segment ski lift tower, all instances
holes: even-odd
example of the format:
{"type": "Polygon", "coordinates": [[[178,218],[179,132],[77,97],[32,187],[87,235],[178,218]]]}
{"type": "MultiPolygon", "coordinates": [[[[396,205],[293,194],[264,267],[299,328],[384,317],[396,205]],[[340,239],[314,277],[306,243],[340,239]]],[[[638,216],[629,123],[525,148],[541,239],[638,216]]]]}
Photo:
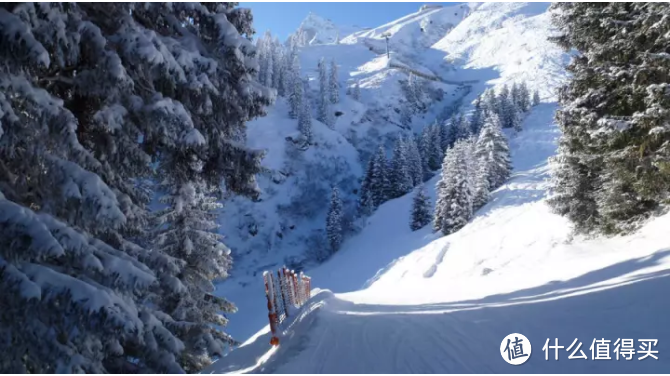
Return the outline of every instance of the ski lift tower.
{"type": "Polygon", "coordinates": [[[391,60],[390,59],[389,44],[390,33],[386,32],[382,34],[382,37],[384,37],[386,42],[386,49],[387,59],[391,60]]]}

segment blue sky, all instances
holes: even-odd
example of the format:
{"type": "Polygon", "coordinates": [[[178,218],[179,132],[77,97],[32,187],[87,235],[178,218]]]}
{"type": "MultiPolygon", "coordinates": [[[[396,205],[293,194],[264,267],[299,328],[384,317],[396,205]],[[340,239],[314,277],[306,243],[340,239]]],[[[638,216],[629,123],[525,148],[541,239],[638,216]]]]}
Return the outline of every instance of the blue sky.
{"type": "Polygon", "coordinates": [[[376,27],[418,10],[425,3],[371,3],[367,2],[351,3],[313,2],[275,2],[271,3],[249,2],[241,2],[239,6],[252,9],[257,36],[261,35],[267,30],[271,30],[273,34],[278,35],[282,41],[299,26],[301,22],[307,15],[311,11],[340,25],[355,25],[367,27],[376,27]]]}

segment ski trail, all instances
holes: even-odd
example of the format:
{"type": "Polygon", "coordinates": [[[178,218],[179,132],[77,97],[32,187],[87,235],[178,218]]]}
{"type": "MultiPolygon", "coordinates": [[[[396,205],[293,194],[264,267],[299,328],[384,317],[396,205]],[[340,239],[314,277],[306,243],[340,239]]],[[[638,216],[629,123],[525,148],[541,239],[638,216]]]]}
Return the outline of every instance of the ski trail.
{"type": "Polygon", "coordinates": [[[447,251],[449,247],[449,243],[443,247],[442,248],[438,254],[435,261],[430,267],[424,274],[424,278],[430,278],[434,275],[437,270],[437,268],[442,262],[447,251]]]}

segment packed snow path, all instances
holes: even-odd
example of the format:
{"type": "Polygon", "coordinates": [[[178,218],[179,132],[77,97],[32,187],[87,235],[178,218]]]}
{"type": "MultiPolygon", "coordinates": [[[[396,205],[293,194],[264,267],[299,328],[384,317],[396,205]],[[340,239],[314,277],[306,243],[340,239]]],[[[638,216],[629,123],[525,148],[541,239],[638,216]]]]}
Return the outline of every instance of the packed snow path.
{"type": "Polygon", "coordinates": [[[428,228],[412,233],[407,226],[412,197],[403,197],[383,205],[371,218],[364,232],[346,242],[341,252],[311,273],[314,285],[346,293],[334,294],[327,290],[317,291],[298,317],[286,324],[279,348],[270,348],[267,326],[238,349],[211,366],[205,373],[251,372],[262,373],[448,373],[481,372],[520,373],[663,372],[668,370],[670,328],[668,316],[670,304],[665,297],[670,289],[670,241],[667,237],[670,216],[658,217],[632,236],[607,239],[571,238],[567,221],[551,213],[545,202],[548,174],[547,158],[554,154],[558,130],[552,122],[555,106],[545,104],[535,108],[525,121],[522,132],[510,138],[515,172],[507,184],[493,193],[492,199],[463,230],[441,239],[428,228]],[[639,339],[658,339],[658,359],[615,360],[613,342],[620,338],[634,339],[637,352],[639,339]],[[503,337],[514,332],[527,336],[533,347],[529,361],[517,367],[503,361],[499,349],[503,337]],[[610,360],[591,360],[590,346],[594,338],[611,340],[610,360]],[[568,359],[567,349],[576,337],[588,359],[568,359]],[[552,349],[547,360],[542,349],[548,338],[552,344],[557,337],[561,346],[557,362],[552,349]]]}

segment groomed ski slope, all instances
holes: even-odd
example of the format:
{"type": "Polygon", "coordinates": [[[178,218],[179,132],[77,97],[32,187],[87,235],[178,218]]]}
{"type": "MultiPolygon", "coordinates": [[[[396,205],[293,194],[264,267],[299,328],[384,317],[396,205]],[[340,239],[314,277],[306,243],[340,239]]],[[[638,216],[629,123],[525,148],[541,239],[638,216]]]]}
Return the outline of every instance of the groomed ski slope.
{"type": "MultiPolygon", "coordinates": [[[[208,368],[203,373],[255,372],[260,373],[447,373],[482,372],[519,373],[668,372],[670,323],[667,293],[670,289],[670,215],[654,219],[632,236],[609,238],[572,238],[567,220],[551,213],[546,203],[549,167],[547,161],[555,152],[558,130],[552,122],[555,105],[541,104],[525,120],[522,133],[510,135],[514,172],[509,182],[493,193],[492,198],[460,232],[441,238],[428,227],[411,233],[408,224],[412,195],[390,201],[377,210],[362,233],[346,241],[341,251],[311,273],[313,286],[333,290],[316,290],[300,315],[284,325],[280,347],[270,348],[267,326],[234,351],[208,368]],[[594,338],[612,340],[624,338],[639,339],[657,339],[658,359],[630,360],[591,360],[590,346],[594,338]],[[533,348],[530,360],[518,367],[504,362],[498,349],[504,336],[516,332],[527,336],[533,348]],[[588,359],[569,359],[567,349],[576,337],[588,359]],[[562,345],[557,362],[552,351],[546,361],[542,348],[548,338],[562,345]]],[[[426,185],[433,191],[439,175],[426,185]]]]}

